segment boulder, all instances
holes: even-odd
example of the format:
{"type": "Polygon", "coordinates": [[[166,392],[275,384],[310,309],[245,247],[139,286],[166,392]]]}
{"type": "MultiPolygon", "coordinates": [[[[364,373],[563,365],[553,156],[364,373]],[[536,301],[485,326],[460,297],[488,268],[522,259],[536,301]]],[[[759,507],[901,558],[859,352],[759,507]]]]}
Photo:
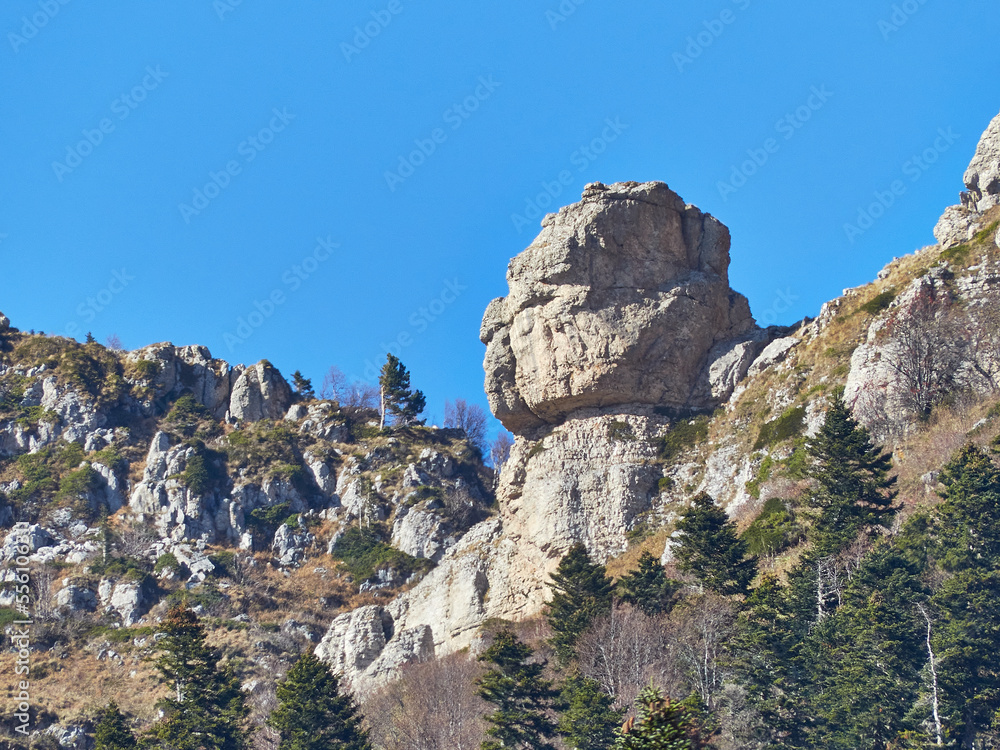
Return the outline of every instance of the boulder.
{"type": "Polygon", "coordinates": [[[263,419],[276,420],[283,418],[292,402],[291,388],[275,367],[265,360],[255,365],[240,371],[238,366],[234,371],[239,373],[232,387],[227,419],[233,422],[258,421],[263,419]]]}
{"type": "Polygon", "coordinates": [[[728,279],[730,237],[725,225],[684,201],[663,183],[588,184],[581,201],[545,218],[540,236],[508,265],[509,296],[490,302],[482,322],[481,339],[486,345],[486,389],[493,412],[508,429],[520,435],[562,422],[576,410],[641,405],[687,411],[714,407],[730,395],[721,384],[714,393],[706,384],[711,366],[710,354],[722,342],[744,339],[756,330],[746,298],[730,290],[728,279]]]}

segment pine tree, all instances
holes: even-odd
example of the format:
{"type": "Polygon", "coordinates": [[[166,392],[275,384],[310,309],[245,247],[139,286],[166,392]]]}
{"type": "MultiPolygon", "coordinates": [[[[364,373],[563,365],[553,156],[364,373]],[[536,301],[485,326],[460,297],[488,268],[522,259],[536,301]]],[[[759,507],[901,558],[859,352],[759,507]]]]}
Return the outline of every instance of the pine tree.
{"type": "Polygon", "coordinates": [[[949,571],[958,571],[972,568],[993,569],[1000,567],[1000,470],[994,464],[990,456],[978,447],[971,445],[962,449],[944,469],[940,478],[946,489],[943,494],[945,501],[936,509],[933,527],[936,555],[942,566],[949,571]]]}
{"type": "Polygon", "coordinates": [[[735,525],[707,493],[703,493],[694,499],[692,506],[685,511],[677,524],[677,530],[682,533],[675,555],[680,569],[684,572],[693,574],[705,587],[724,595],[745,594],[756,573],[756,560],[747,557],[746,544],[737,534],[735,525]]]}
{"type": "Polygon", "coordinates": [[[853,418],[839,393],[827,412],[825,420],[817,436],[808,443],[807,451],[813,462],[808,475],[817,482],[810,503],[820,511],[812,530],[813,551],[818,557],[835,554],[851,543],[864,528],[886,525],[898,509],[893,503],[896,496],[895,477],[889,477],[891,454],[874,445],[867,430],[853,418]]]}
{"type": "Polygon", "coordinates": [[[613,709],[613,699],[602,691],[597,681],[583,676],[575,671],[564,680],[560,696],[560,716],[557,727],[559,734],[566,738],[566,742],[572,750],[610,750],[616,738],[617,730],[623,719],[623,712],[613,709]]]}
{"type": "Polygon", "coordinates": [[[362,720],[358,706],[350,695],[341,695],[338,677],[314,654],[304,654],[292,667],[283,681],[278,684],[276,690],[279,704],[267,720],[268,725],[279,731],[281,738],[278,750],[370,750],[371,746],[361,724],[362,720]]]}
{"type": "Polygon", "coordinates": [[[380,408],[381,420],[380,427],[384,429],[387,414],[391,414],[401,423],[405,425],[413,423],[426,406],[426,398],[420,390],[410,391],[410,373],[400,361],[393,354],[388,354],[379,377],[380,393],[380,408]]]}
{"type": "Polygon", "coordinates": [[[648,685],[635,700],[638,708],[637,716],[625,723],[614,746],[615,750],[700,750],[707,747],[707,741],[703,738],[695,714],[685,706],[664,696],[660,690],[648,685]]]}
{"type": "Polygon", "coordinates": [[[677,582],[667,578],[665,569],[658,559],[649,552],[644,550],[638,561],[637,568],[629,572],[618,581],[619,596],[622,601],[636,606],[645,614],[651,617],[667,613],[674,602],[679,586],[677,582]]]}
{"type": "Polygon", "coordinates": [[[574,659],[576,641],[596,618],[611,611],[613,583],[606,573],[605,567],[592,562],[583,543],[576,543],[564,556],[555,573],[551,574],[550,585],[553,591],[552,601],[546,607],[546,617],[554,633],[552,643],[561,662],[565,664],[574,659]]]}
{"type": "Polygon", "coordinates": [[[95,743],[94,750],[133,750],[138,747],[135,737],[115,702],[110,702],[101,713],[94,732],[95,743]]]}
{"type": "Polygon", "coordinates": [[[247,745],[244,725],[248,712],[237,678],[217,668],[218,654],[206,645],[204,631],[195,613],[185,607],[176,607],[168,612],[159,629],[165,635],[156,647],[163,653],[156,662],[156,667],[172,692],[172,697],[163,700],[161,706],[166,716],[151,731],[151,737],[172,750],[243,750],[247,745]]]}
{"type": "Polygon", "coordinates": [[[307,400],[315,398],[314,390],[310,379],[304,377],[300,371],[296,370],[293,374],[293,385],[298,399],[303,400],[307,400]]]}
{"type": "Polygon", "coordinates": [[[525,750],[553,750],[553,746],[547,740],[555,735],[556,729],[547,715],[555,695],[550,683],[541,677],[545,665],[531,662],[532,649],[519,641],[511,631],[506,629],[498,632],[493,643],[478,659],[493,665],[477,682],[477,694],[498,708],[484,718],[491,726],[487,731],[488,739],[483,742],[481,750],[500,750],[504,748],[521,748],[525,750]]]}
{"type": "Polygon", "coordinates": [[[96,343],[96,340],[92,333],[88,331],[86,335],[85,343],[87,344],[96,343]]]}

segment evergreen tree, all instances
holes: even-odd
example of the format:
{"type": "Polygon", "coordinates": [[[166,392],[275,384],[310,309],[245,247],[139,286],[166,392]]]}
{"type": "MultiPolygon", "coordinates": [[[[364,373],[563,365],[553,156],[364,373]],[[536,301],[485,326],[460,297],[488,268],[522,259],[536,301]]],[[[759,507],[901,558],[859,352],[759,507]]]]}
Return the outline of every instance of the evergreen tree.
{"type": "Polygon", "coordinates": [[[682,704],[665,697],[659,689],[648,685],[639,695],[636,701],[638,709],[637,716],[625,723],[614,746],[615,750],[700,750],[707,747],[707,741],[703,737],[694,713],[682,704]]]}
{"type": "Polygon", "coordinates": [[[926,659],[922,623],[918,621],[917,605],[925,596],[918,571],[894,550],[884,545],[869,553],[845,589],[842,604],[831,617],[825,618],[812,633],[817,661],[815,682],[820,691],[815,702],[824,723],[815,744],[833,750],[883,750],[906,728],[905,715],[917,698],[921,686],[920,671],[926,659]]]}
{"type": "Polygon", "coordinates": [[[554,633],[552,643],[561,662],[566,663],[574,659],[576,641],[596,618],[611,611],[613,583],[606,573],[605,567],[592,562],[584,545],[577,542],[564,556],[555,573],[551,574],[550,585],[553,591],[552,601],[547,605],[546,617],[554,633]]]}
{"type": "Polygon", "coordinates": [[[497,634],[493,644],[479,657],[480,661],[493,665],[477,682],[477,693],[486,701],[496,706],[496,710],[484,718],[491,726],[487,731],[488,739],[483,742],[481,750],[500,750],[504,748],[520,748],[524,750],[554,750],[548,740],[555,735],[556,729],[547,715],[555,695],[550,683],[541,677],[545,665],[531,662],[532,649],[519,641],[511,631],[504,629],[497,634]]]}
{"type": "Polygon", "coordinates": [[[650,617],[668,613],[677,594],[679,584],[667,577],[663,565],[649,551],[644,551],[638,561],[637,568],[629,572],[618,581],[619,596],[622,601],[636,606],[645,614],[650,617]]]}
{"type": "Polygon", "coordinates": [[[886,525],[898,508],[892,504],[897,494],[894,488],[896,478],[888,476],[891,466],[891,454],[874,445],[866,429],[853,418],[839,393],[827,412],[824,423],[816,437],[807,444],[807,451],[813,462],[808,475],[817,482],[810,503],[820,511],[812,530],[813,551],[818,557],[835,554],[852,542],[863,529],[873,526],[886,525]]]}
{"type": "Polygon", "coordinates": [[[171,750],[243,750],[247,745],[244,725],[248,712],[237,677],[218,669],[218,654],[206,645],[204,631],[195,613],[185,607],[176,607],[168,612],[159,629],[165,635],[156,646],[162,652],[155,665],[173,694],[161,703],[165,717],[151,731],[152,738],[171,750]]]}
{"type": "Polygon", "coordinates": [[[94,750],[134,750],[137,746],[136,738],[127,723],[115,702],[111,702],[102,710],[94,732],[95,743],[94,750]]]}
{"type": "Polygon", "coordinates": [[[745,594],[756,573],[756,560],[747,557],[746,544],[737,534],[735,525],[707,493],[703,493],[694,499],[692,506],[685,511],[677,524],[677,528],[682,534],[675,554],[681,571],[695,575],[704,586],[723,595],[745,594]]]}
{"type": "Polygon", "coordinates": [[[560,696],[560,716],[557,727],[559,734],[566,738],[566,742],[572,750],[610,750],[615,740],[618,728],[621,724],[624,712],[613,709],[613,699],[602,691],[596,680],[584,677],[575,671],[564,680],[560,696]]]}
{"type": "Polygon", "coordinates": [[[92,333],[88,331],[86,335],[85,343],[87,344],[96,343],[96,340],[92,333]]]}
{"type": "Polygon", "coordinates": [[[293,386],[299,400],[306,400],[315,398],[314,390],[310,379],[305,378],[298,369],[293,374],[293,386]]]}
{"type": "Polygon", "coordinates": [[[972,568],[993,569],[1000,567],[1000,470],[994,464],[990,456],[978,447],[970,445],[961,450],[942,472],[941,479],[946,488],[943,494],[945,501],[936,509],[933,533],[935,543],[935,555],[946,571],[968,570],[972,568]]]}
{"type": "Polygon", "coordinates": [[[341,695],[338,677],[327,666],[313,654],[305,654],[292,666],[284,680],[277,685],[276,691],[279,704],[267,720],[268,725],[280,732],[281,739],[277,750],[370,750],[371,746],[361,724],[362,720],[358,706],[350,695],[341,695]]]}
{"type": "Polygon", "coordinates": [[[384,429],[387,414],[391,414],[404,425],[413,423],[426,406],[426,398],[420,390],[410,391],[410,373],[400,361],[393,354],[388,354],[379,377],[380,393],[380,408],[381,420],[380,427],[384,429]]]}

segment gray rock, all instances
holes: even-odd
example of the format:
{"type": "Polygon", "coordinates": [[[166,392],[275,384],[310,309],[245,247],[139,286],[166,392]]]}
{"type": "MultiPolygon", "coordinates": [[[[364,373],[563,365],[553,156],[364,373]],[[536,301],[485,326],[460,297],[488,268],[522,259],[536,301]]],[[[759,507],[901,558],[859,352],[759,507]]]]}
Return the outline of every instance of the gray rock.
{"type": "Polygon", "coordinates": [[[722,342],[746,338],[755,328],[746,299],[729,288],[728,275],[730,237],[725,225],[683,201],[663,183],[622,183],[606,186],[597,183],[586,187],[582,201],[545,218],[540,236],[508,266],[509,295],[488,305],[480,333],[486,346],[486,389],[494,415],[516,435],[560,423],[578,409],[632,405],[693,409],[714,406],[729,396],[724,392],[713,397],[702,384],[712,350],[722,342]]]}
{"type": "Polygon", "coordinates": [[[934,229],[934,236],[942,246],[948,247],[968,241],[974,234],[982,229],[982,220],[985,213],[1000,204],[1000,115],[996,115],[981,137],[974,156],[963,178],[966,189],[960,196],[961,204],[947,208],[934,229]]]}
{"type": "Polygon", "coordinates": [[[228,416],[229,421],[258,421],[263,419],[278,420],[285,415],[292,401],[291,388],[276,369],[265,360],[240,372],[232,387],[228,416]]]}
{"type": "Polygon", "coordinates": [[[8,317],[1,312],[0,313],[0,332],[4,332],[10,329],[10,322],[8,317]]]}
{"type": "Polygon", "coordinates": [[[91,589],[71,584],[67,584],[58,591],[55,597],[55,606],[66,613],[71,614],[82,612],[94,612],[98,606],[97,597],[91,589]]]}
{"type": "Polygon", "coordinates": [[[748,374],[752,377],[758,375],[768,368],[785,360],[793,349],[800,343],[800,339],[793,337],[784,337],[773,341],[765,347],[759,356],[753,363],[750,368],[748,374]]]}
{"type": "Polygon", "coordinates": [[[120,582],[113,579],[104,579],[99,583],[98,594],[102,604],[107,610],[115,612],[121,617],[123,625],[127,627],[134,626],[145,612],[147,604],[144,597],[141,585],[135,582],[125,581],[120,582]]]}
{"type": "Polygon", "coordinates": [[[300,529],[294,529],[283,523],[277,529],[272,546],[272,553],[277,564],[282,567],[298,567],[304,559],[307,548],[316,541],[312,534],[300,529]]]}

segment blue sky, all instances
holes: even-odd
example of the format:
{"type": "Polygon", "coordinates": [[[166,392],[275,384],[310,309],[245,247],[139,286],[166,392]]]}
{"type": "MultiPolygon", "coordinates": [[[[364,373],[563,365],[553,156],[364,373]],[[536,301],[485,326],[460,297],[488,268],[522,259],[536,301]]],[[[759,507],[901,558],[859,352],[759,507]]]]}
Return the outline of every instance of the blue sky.
{"type": "Polygon", "coordinates": [[[537,233],[539,212],[576,201],[588,181],[660,180],[728,225],[733,233],[731,285],[748,296],[758,321],[788,323],[812,314],[844,288],[867,282],[890,259],[933,242],[931,230],[944,207],[956,202],[962,175],[982,131],[1000,108],[996,2],[852,0],[837,4],[719,0],[678,3],[536,0],[482,6],[412,0],[343,3],[205,0],[162,3],[5,0],[0,15],[0,308],[20,329],[121,339],[128,349],[159,341],[207,344],[215,356],[248,364],[267,357],[287,375],[299,368],[318,383],[331,364],[356,377],[370,377],[392,347],[428,396],[427,417],[440,421],[445,399],[462,397],[485,405],[478,326],[489,299],[506,293],[505,266],[537,233]]]}

